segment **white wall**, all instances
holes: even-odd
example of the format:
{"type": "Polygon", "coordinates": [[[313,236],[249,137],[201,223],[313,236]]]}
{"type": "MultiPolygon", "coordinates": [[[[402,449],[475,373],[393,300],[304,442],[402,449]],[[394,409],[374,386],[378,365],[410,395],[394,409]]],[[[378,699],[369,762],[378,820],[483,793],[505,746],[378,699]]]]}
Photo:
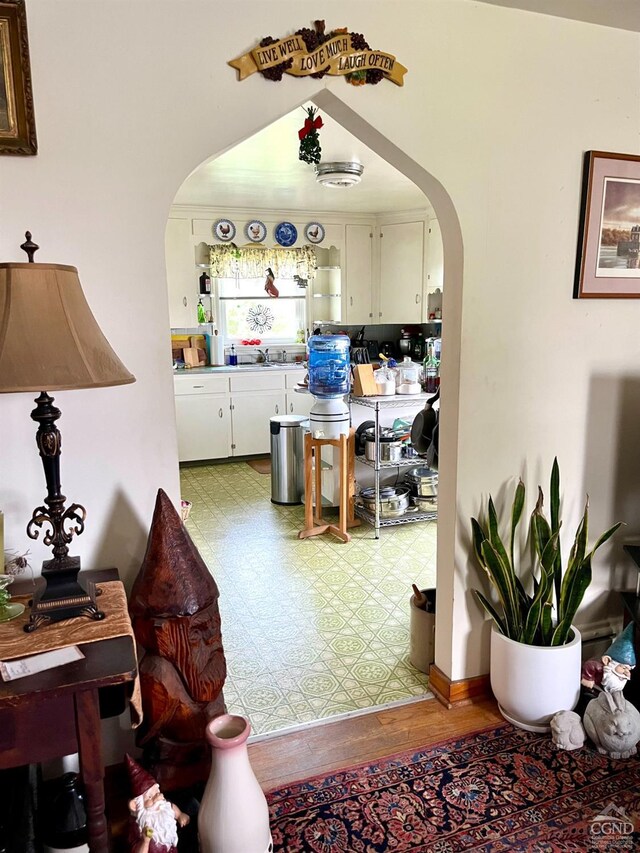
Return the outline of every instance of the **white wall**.
{"type": "MultiPolygon", "coordinates": [[[[488,490],[499,492],[508,478],[521,473],[532,488],[558,454],[567,491],[566,528],[574,526],[584,491],[590,490],[594,530],[621,516],[637,530],[639,453],[633,439],[640,406],[638,303],[623,301],[575,302],[571,299],[583,150],[596,149],[638,153],[640,87],[637,34],[478,4],[470,0],[338,1],[237,2],[224,11],[209,0],[139,0],[127,3],[110,0],[28,0],[28,16],[39,152],[36,158],[0,157],[0,258],[20,260],[18,246],[27,227],[42,247],[38,260],[77,264],[88,299],[109,340],[139,381],[125,388],[56,395],[62,409],[64,493],[88,506],[88,528],[77,547],[87,565],[116,563],[131,579],[141,556],[158,485],[177,498],[178,487],[164,264],[164,227],[174,194],[185,177],[205,159],[223,151],[326,88],[443,184],[457,210],[464,243],[464,290],[447,286],[461,269],[461,258],[451,258],[452,232],[442,222],[445,248],[445,348],[449,340],[449,365],[444,365],[443,418],[451,426],[441,506],[439,572],[442,576],[441,625],[456,626],[452,642],[439,632],[437,663],[453,679],[486,671],[488,641],[470,630],[482,622],[467,590],[478,581],[468,559],[468,519],[488,490]],[[387,83],[355,89],[341,79],[287,79],[276,85],[256,75],[240,83],[225,62],[250,48],[263,35],[280,36],[317,18],[364,33],[370,45],[394,53],[409,70],[403,89],[387,83]],[[458,336],[461,340],[459,393],[456,386],[458,336]]],[[[1,399],[0,503],[7,516],[7,545],[20,549],[28,546],[23,530],[32,508],[43,497],[43,482],[33,438],[29,395],[1,399]]],[[[623,579],[621,568],[608,570],[600,559],[592,599],[623,579]]],[[[610,565],[623,564],[617,546],[610,565]]],[[[45,549],[31,546],[39,562],[45,549]]]]}

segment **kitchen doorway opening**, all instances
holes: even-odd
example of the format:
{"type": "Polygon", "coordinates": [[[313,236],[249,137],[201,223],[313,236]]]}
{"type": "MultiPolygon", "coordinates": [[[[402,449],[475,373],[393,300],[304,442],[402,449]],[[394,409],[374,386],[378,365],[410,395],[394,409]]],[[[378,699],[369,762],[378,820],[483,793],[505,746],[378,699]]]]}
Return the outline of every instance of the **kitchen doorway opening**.
{"type": "MultiPolygon", "coordinates": [[[[455,496],[457,428],[456,404],[459,370],[459,310],[462,273],[462,244],[459,224],[451,199],[438,181],[326,88],[310,100],[319,110],[419,190],[442,233],[443,285],[443,351],[437,544],[434,524],[401,526],[384,531],[376,543],[369,528],[361,528],[348,546],[325,539],[298,541],[302,509],[275,507],[269,501],[268,477],[245,463],[244,458],[181,466],[183,496],[194,503],[188,528],[219,586],[224,646],[229,670],[224,696],[230,709],[247,715],[260,736],[338,715],[370,712],[381,705],[398,704],[425,697],[427,679],[407,662],[410,582],[437,588],[436,650],[445,671],[451,648],[452,571],[435,571],[436,561],[440,567],[452,566],[455,496]]],[[[224,184],[212,184],[209,204],[192,203],[179,191],[169,219],[189,220],[190,246],[206,273],[207,259],[201,248],[219,242],[220,222],[233,226],[235,247],[245,245],[248,225],[275,217],[285,222],[297,216],[328,228],[339,220],[338,212],[307,207],[297,211],[288,203],[264,205],[264,182],[256,181],[253,173],[254,202],[238,192],[243,204],[230,204],[224,184]]],[[[183,251],[182,258],[192,278],[194,257],[183,251]]],[[[193,186],[201,169],[194,170],[187,180],[193,186]]],[[[195,331],[172,324],[172,333],[195,331]]],[[[348,311],[338,327],[350,325],[348,311]]],[[[202,166],[221,161],[229,151],[202,166]]],[[[212,317],[220,304],[211,300],[212,317]]],[[[171,269],[168,232],[167,267],[171,269]]]]}

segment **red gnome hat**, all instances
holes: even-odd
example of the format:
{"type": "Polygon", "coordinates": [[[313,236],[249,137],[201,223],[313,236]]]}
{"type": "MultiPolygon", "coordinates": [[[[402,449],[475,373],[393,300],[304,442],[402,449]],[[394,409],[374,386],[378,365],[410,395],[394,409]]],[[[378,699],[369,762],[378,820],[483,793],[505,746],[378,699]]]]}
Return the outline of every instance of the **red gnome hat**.
{"type": "Polygon", "coordinates": [[[152,787],[157,784],[157,781],[142,767],[127,754],[125,754],[125,760],[127,768],[129,774],[132,797],[136,798],[144,794],[152,787]]]}

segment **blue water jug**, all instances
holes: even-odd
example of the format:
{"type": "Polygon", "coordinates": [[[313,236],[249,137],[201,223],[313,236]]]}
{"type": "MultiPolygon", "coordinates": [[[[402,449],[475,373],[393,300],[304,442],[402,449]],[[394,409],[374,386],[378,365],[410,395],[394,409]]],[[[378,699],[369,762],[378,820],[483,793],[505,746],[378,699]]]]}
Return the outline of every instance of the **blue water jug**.
{"type": "Polygon", "coordinates": [[[320,397],[333,397],[342,396],[350,392],[350,358],[349,354],[350,340],[346,335],[314,335],[309,338],[308,345],[309,390],[312,395],[320,397]]]}

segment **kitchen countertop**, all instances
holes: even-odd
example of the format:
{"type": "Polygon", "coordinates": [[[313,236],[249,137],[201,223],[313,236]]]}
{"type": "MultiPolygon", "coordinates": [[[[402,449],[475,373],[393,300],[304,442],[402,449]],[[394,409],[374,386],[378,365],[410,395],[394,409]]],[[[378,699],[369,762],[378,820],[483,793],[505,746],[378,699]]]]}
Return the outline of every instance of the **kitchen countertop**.
{"type": "Polygon", "coordinates": [[[174,376],[189,376],[214,373],[224,373],[229,374],[249,372],[276,372],[306,370],[305,365],[301,363],[292,362],[290,363],[284,363],[272,364],[267,367],[262,363],[246,364],[235,366],[226,365],[220,366],[209,366],[185,369],[173,369],[174,376]]]}

